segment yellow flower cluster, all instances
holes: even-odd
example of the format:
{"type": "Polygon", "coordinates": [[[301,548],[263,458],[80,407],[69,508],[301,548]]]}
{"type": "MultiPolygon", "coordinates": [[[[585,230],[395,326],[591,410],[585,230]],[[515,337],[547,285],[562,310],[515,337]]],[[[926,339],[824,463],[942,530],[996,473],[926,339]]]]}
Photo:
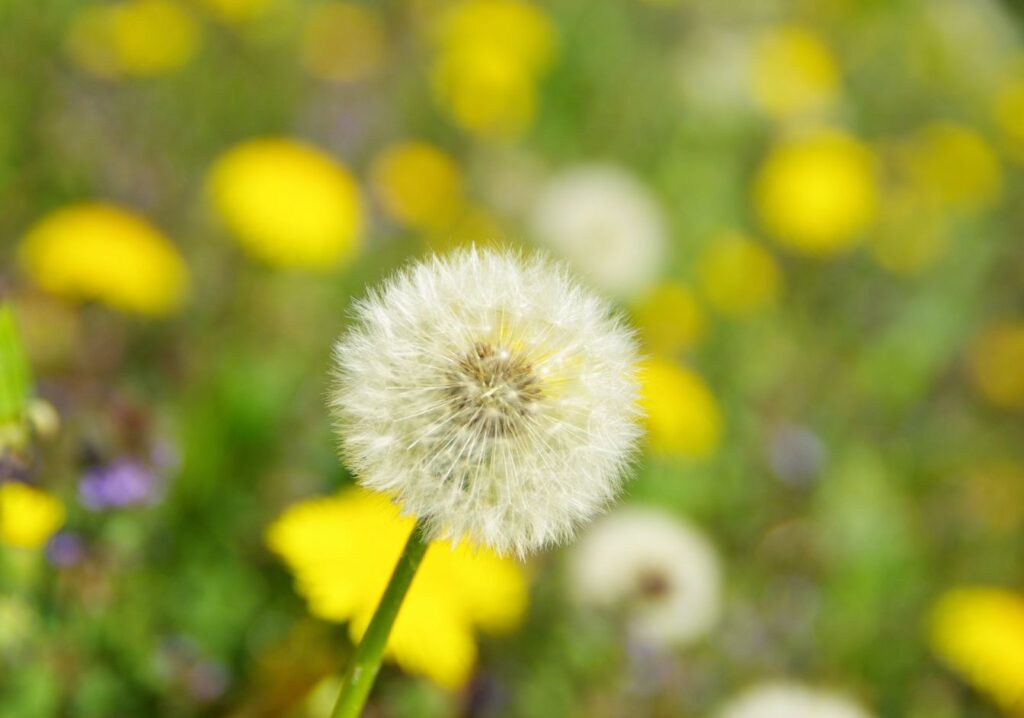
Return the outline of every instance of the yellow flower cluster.
{"type": "Polygon", "coordinates": [[[759,244],[738,233],[725,233],[715,238],[703,251],[698,259],[697,266],[698,281],[704,295],[712,306],[726,316],[742,317],[751,315],[775,302],[780,294],[782,283],[782,273],[774,256],[759,244]]]}
{"type": "Polygon", "coordinates": [[[786,119],[819,113],[831,106],[837,98],[839,86],[839,72],[827,45],[813,30],[801,26],[786,25],[767,28],[758,37],[752,54],[751,89],[755,103],[768,114],[779,119],[786,119]]]}
{"type": "Polygon", "coordinates": [[[379,71],[385,59],[387,47],[387,31],[380,11],[370,4],[350,2],[325,2],[313,5],[306,16],[300,42],[300,60],[305,70],[315,77],[329,82],[341,84],[358,82],[371,77],[379,71]]]}
{"type": "Polygon", "coordinates": [[[26,233],[19,249],[20,262],[29,276],[45,290],[68,298],[99,301],[119,310],[149,315],[167,314],[180,306],[185,294],[188,278],[185,263],[168,239],[141,217],[127,210],[103,203],[85,203],[62,208],[45,217],[26,233]]]}
{"type": "Polygon", "coordinates": [[[1008,591],[994,588],[960,588],[947,592],[937,603],[931,616],[930,635],[933,650],[940,659],[970,683],[988,694],[1009,712],[1024,711],[1024,597],[1008,591]]]}
{"type": "Polygon", "coordinates": [[[976,337],[969,348],[967,366],[969,377],[975,389],[981,397],[998,407],[1011,410],[1024,410],[1024,321],[1008,321],[989,326],[976,337]]]}
{"type": "Polygon", "coordinates": [[[649,358],[643,362],[640,369],[641,393],[641,406],[645,414],[650,445],[653,450],[666,455],[696,458],[703,458],[712,454],[720,441],[722,430],[722,416],[715,397],[702,379],[693,371],[683,366],[661,358],[649,358]]]}
{"type": "Polygon", "coordinates": [[[18,482],[8,482],[0,484],[0,542],[8,546],[27,549],[40,549],[64,522],[65,512],[63,504],[56,498],[44,491],[18,482]]]}
{"type": "Polygon", "coordinates": [[[434,39],[438,51],[432,67],[432,83],[435,100],[457,125],[472,133],[485,138],[503,138],[518,135],[530,125],[536,111],[538,81],[553,59],[555,48],[555,31],[551,21],[540,7],[524,0],[461,0],[443,13],[438,21],[434,39]]]}
{"type": "Polygon", "coordinates": [[[175,0],[129,0],[117,3],[88,4],[75,17],[66,40],[66,49],[72,60],[88,73],[105,78],[128,77],[148,77],[170,73],[185,65],[193,56],[198,48],[201,31],[200,26],[188,10],[175,0]]]}
{"type": "MultiPolygon", "coordinates": [[[[307,599],[312,614],[331,621],[349,621],[353,641],[364,633],[413,525],[413,519],[400,517],[398,509],[383,495],[352,488],[338,496],[305,501],[291,507],[268,529],[268,546],[286,562],[296,578],[298,590],[307,599]]],[[[455,689],[467,682],[476,659],[474,629],[498,633],[516,628],[528,603],[526,579],[517,563],[461,542],[456,546],[440,541],[430,546],[401,608],[387,645],[387,653],[407,672],[424,675],[443,687],[455,689]]]]}
{"type": "Polygon", "coordinates": [[[214,207],[227,227],[246,251],[256,258],[274,266],[327,270],[352,259],[361,245],[362,212],[358,187],[348,170],[317,148],[287,138],[266,138],[247,141],[227,151],[216,161],[208,176],[208,190],[214,207]]]}
{"type": "Polygon", "coordinates": [[[783,141],[772,149],[757,172],[754,185],[754,205],[762,225],[783,246],[796,253],[825,258],[837,255],[853,247],[875,218],[878,202],[876,180],[876,160],[871,150],[863,143],[845,132],[834,129],[823,129],[783,141]]]}

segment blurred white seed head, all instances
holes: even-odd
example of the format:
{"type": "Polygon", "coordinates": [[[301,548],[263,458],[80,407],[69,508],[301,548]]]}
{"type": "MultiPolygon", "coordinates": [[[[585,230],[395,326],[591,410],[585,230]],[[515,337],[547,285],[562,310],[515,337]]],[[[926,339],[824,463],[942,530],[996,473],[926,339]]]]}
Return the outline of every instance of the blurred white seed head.
{"type": "Polygon", "coordinates": [[[581,288],[560,265],[511,253],[471,249],[417,263],[398,273],[356,307],[356,324],[336,345],[336,382],[331,399],[345,459],[363,486],[394,496],[405,512],[427,520],[431,538],[467,538],[503,554],[525,554],[571,537],[576,526],[598,513],[616,496],[639,434],[634,339],[606,302],[581,288]]]}
{"type": "Polygon", "coordinates": [[[732,700],[717,714],[716,718],[870,718],[870,714],[848,699],[840,695],[789,683],[778,682],[761,684],[749,689],[732,700]]]}
{"type": "Polygon", "coordinates": [[[547,183],[540,191],[531,213],[532,231],[537,241],[566,259],[599,289],[621,297],[632,297],[651,285],[659,275],[666,257],[668,244],[665,222],[659,207],[646,188],[629,173],[615,166],[587,165],[570,169],[547,183]]]}
{"type": "Polygon", "coordinates": [[[597,522],[573,549],[570,565],[571,585],[576,598],[581,604],[607,608],[620,608],[625,612],[633,639],[659,647],[686,645],[706,635],[717,623],[721,608],[721,571],[718,556],[711,544],[699,530],[680,519],[653,508],[631,507],[619,510],[597,522]]]}

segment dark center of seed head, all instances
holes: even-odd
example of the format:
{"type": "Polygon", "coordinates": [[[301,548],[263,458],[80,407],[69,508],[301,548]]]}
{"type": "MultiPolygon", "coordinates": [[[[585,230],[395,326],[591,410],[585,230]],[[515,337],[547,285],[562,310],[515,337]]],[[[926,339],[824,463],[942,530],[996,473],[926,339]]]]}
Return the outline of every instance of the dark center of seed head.
{"type": "Polygon", "coordinates": [[[542,397],[541,387],[531,364],[520,355],[504,347],[478,342],[473,348],[457,361],[448,374],[448,383],[445,390],[464,427],[488,437],[508,437],[520,431],[542,397]]]}
{"type": "Polygon", "coordinates": [[[663,572],[655,570],[645,570],[638,575],[637,584],[637,593],[641,599],[650,600],[655,600],[660,599],[667,595],[672,587],[668,578],[663,572]]]}

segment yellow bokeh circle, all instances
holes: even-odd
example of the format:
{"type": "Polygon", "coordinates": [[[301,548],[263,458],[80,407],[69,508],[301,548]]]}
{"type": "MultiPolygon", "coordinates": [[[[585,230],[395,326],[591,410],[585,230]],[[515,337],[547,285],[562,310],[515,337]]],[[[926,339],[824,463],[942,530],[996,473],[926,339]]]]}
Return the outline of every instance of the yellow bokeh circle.
{"type": "Polygon", "coordinates": [[[224,223],[247,252],[254,257],[274,266],[316,269],[329,269],[352,259],[360,247],[363,216],[357,184],[346,168],[322,151],[308,144],[287,138],[267,138],[248,141],[229,150],[216,161],[209,174],[208,189],[214,207],[224,223]]]}

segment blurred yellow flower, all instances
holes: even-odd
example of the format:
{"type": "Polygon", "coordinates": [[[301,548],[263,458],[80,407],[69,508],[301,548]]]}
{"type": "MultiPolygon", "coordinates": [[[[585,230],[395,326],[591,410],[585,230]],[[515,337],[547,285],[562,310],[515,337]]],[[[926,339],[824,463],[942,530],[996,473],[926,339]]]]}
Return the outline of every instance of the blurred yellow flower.
{"type": "Polygon", "coordinates": [[[766,113],[782,119],[821,112],[834,103],[839,90],[839,73],[831,53],[824,41],[812,30],[798,26],[786,25],[766,29],[757,39],[752,56],[751,79],[753,98],[766,113]]]}
{"type": "Polygon", "coordinates": [[[702,310],[692,291],[680,283],[665,283],[656,287],[634,307],[633,316],[645,349],[663,356],[672,356],[695,345],[703,335],[705,324],[702,310]]]}
{"type": "Polygon", "coordinates": [[[882,268],[895,274],[917,275],[931,267],[946,254],[949,243],[949,219],[931,196],[911,184],[891,188],[886,194],[886,200],[880,207],[876,226],[869,235],[869,248],[874,259],[882,268]]]}
{"type": "Polygon", "coordinates": [[[904,158],[908,174],[918,188],[927,193],[943,206],[969,212],[982,210],[997,200],[1001,192],[1002,174],[998,159],[984,138],[972,128],[945,122],[934,122],[920,129],[909,143],[904,158]]]}
{"type": "Polygon", "coordinates": [[[18,482],[8,482],[0,484],[0,542],[9,546],[30,549],[37,549],[44,545],[64,522],[65,512],[63,504],[56,498],[44,491],[18,482]]]}
{"type": "Polygon", "coordinates": [[[1003,137],[1008,155],[1018,162],[1024,164],[1024,79],[1017,79],[1005,83],[997,90],[993,100],[992,110],[995,122],[1003,137]]]}
{"type": "Polygon", "coordinates": [[[944,594],[936,604],[931,615],[930,636],[933,650],[944,663],[970,683],[995,699],[1002,707],[1011,712],[1024,710],[1024,597],[1002,589],[977,587],[953,589],[944,594]]]}
{"type": "Polygon", "coordinates": [[[351,259],[360,248],[362,216],[358,186],[346,168],[315,147],[286,138],[267,138],[247,141],[229,150],[217,160],[209,174],[208,188],[214,207],[245,250],[258,259],[276,266],[315,269],[328,269],[351,259]]]}
{"type": "Polygon", "coordinates": [[[830,257],[849,249],[858,242],[861,234],[875,218],[878,203],[874,155],[866,145],[848,134],[837,130],[820,130],[811,134],[784,141],[770,152],[757,173],[754,186],[754,206],[765,229],[783,245],[794,252],[819,257],[830,257]]]}
{"type": "Polygon", "coordinates": [[[491,48],[474,46],[445,52],[435,63],[432,79],[434,92],[438,102],[462,128],[486,138],[502,138],[516,136],[528,127],[534,117],[536,106],[536,91],[533,77],[524,66],[511,57],[491,48]]]}
{"type": "Polygon", "coordinates": [[[228,24],[240,24],[251,21],[266,14],[275,0],[197,0],[203,5],[221,21],[228,24]]]}
{"type": "Polygon", "coordinates": [[[432,84],[436,102],[464,129],[487,138],[515,137],[532,122],[537,102],[536,83],[554,56],[555,36],[552,22],[539,6],[519,0],[465,0],[454,5],[440,16],[435,35],[438,51],[432,71],[432,84]]]}
{"type": "Polygon", "coordinates": [[[639,375],[641,382],[641,405],[645,413],[649,439],[652,449],[662,453],[699,458],[712,454],[719,442],[722,429],[722,420],[717,401],[702,379],[689,369],[664,359],[650,358],[642,362],[639,375]]]}
{"type": "Polygon", "coordinates": [[[782,273],[773,255],[759,244],[738,233],[729,232],[716,237],[702,252],[697,261],[697,275],[702,292],[710,304],[723,314],[738,317],[751,315],[776,301],[780,293],[782,285],[782,273]]]}
{"type": "Polygon", "coordinates": [[[422,230],[438,230],[451,224],[462,207],[463,199],[462,177],[456,162],[451,156],[430,144],[416,141],[408,141],[389,146],[376,157],[370,171],[372,189],[387,214],[400,224],[422,230]]]}
{"type": "Polygon", "coordinates": [[[439,19],[435,40],[439,46],[446,49],[475,47],[486,48],[510,58],[530,72],[544,70],[553,60],[555,45],[554,28],[550,19],[540,6],[521,0],[464,0],[453,5],[439,19]]]}
{"type": "Polygon", "coordinates": [[[374,75],[382,65],[386,54],[387,38],[386,27],[379,10],[371,5],[352,2],[323,2],[312,6],[307,13],[301,38],[300,57],[303,66],[311,75],[330,82],[341,83],[358,82],[374,75]]]}
{"type": "Polygon", "coordinates": [[[186,64],[196,52],[200,38],[200,27],[191,14],[178,2],[171,0],[128,0],[124,2],[86,5],[74,18],[66,40],[66,49],[72,60],[88,73],[103,77],[135,76],[140,77],[155,76],[172,72],[186,64]]]}
{"type": "MultiPolygon", "coordinates": [[[[311,613],[331,621],[350,621],[350,634],[355,642],[365,630],[413,525],[413,519],[400,517],[398,510],[385,496],[360,489],[349,489],[338,496],[304,501],[289,508],[268,530],[267,543],[288,565],[296,579],[298,591],[307,599],[311,613]]],[[[455,546],[443,541],[431,545],[401,608],[388,642],[387,653],[407,672],[424,675],[444,687],[454,689],[466,684],[476,659],[474,629],[498,633],[516,628],[528,603],[526,579],[518,563],[462,542],[455,546]]]]}
{"type": "Polygon", "coordinates": [[[27,274],[43,289],[69,298],[99,301],[119,310],[149,315],[167,314],[180,306],[185,294],[188,276],[186,266],[175,248],[166,237],[141,217],[125,209],[102,203],[84,203],[64,207],[46,216],[29,230],[19,247],[19,258],[27,274]]]}
{"type": "Polygon", "coordinates": [[[970,378],[975,389],[982,397],[998,407],[1013,410],[1024,410],[1024,321],[1009,321],[989,326],[976,337],[969,348],[967,365],[970,378]]]}

